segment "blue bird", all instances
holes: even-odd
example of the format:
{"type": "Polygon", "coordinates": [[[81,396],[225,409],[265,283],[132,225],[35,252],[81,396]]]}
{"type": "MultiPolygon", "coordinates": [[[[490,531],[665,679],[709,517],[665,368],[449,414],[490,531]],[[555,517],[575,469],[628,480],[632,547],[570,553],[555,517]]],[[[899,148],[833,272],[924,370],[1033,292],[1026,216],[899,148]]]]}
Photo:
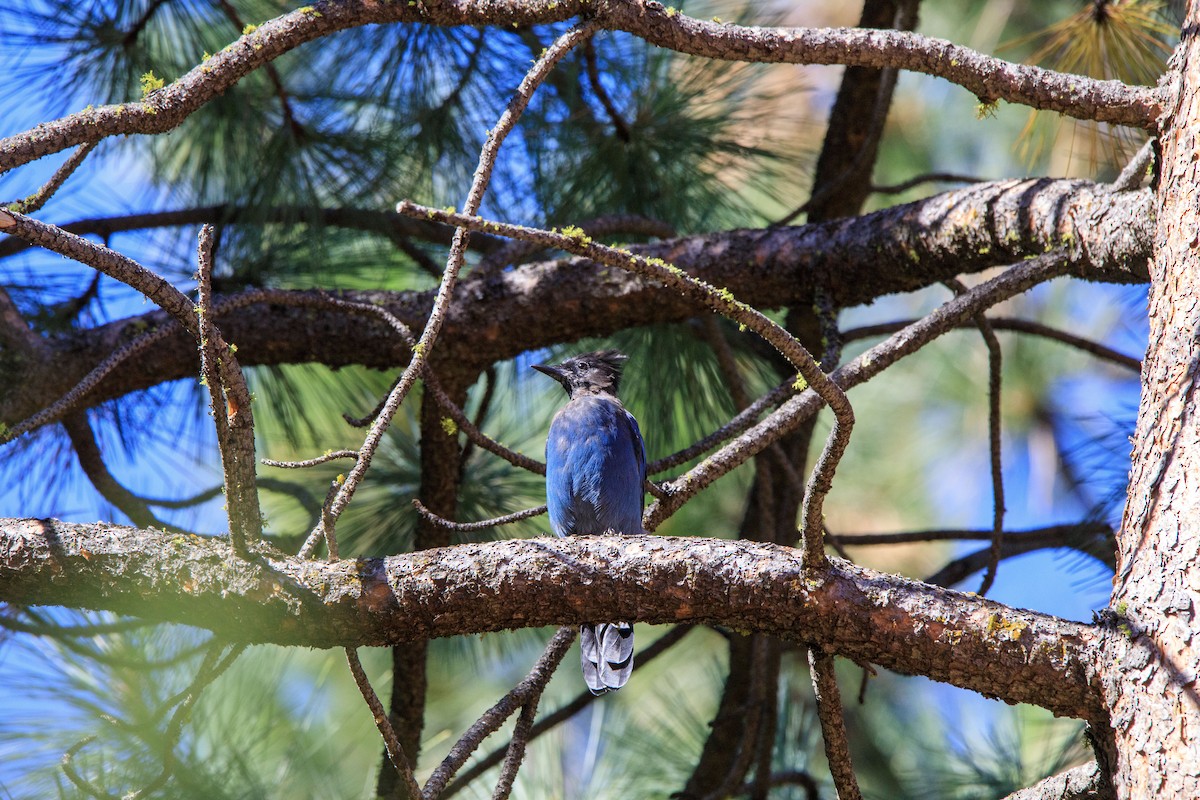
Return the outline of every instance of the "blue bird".
{"type": "MultiPolygon", "coordinates": [[[[614,349],[578,355],[555,366],[537,364],[533,368],[559,381],[571,399],[552,419],[546,447],[547,501],[552,529],[556,535],[597,535],[609,532],[639,534],[644,532],[641,521],[644,501],[643,486],[646,475],[644,443],[636,419],[623,407],[617,395],[624,355],[614,349]]],[[[581,660],[585,682],[595,696],[622,687],[629,678],[633,664],[633,628],[631,622],[589,623],[581,626],[581,660]]]]}

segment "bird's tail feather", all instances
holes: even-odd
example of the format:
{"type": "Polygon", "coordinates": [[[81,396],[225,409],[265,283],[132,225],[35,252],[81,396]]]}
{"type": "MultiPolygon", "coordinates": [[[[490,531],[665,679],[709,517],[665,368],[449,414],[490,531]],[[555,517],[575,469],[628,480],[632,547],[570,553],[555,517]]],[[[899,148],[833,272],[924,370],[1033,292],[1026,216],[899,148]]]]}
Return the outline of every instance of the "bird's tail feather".
{"type": "Polygon", "coordinates": [[[592,693],[598,695],[620,688],[628,681],[633,667],[633,625],[627,622],[585,624],[581,626],[581,661],[585,682],[592,693]]]}

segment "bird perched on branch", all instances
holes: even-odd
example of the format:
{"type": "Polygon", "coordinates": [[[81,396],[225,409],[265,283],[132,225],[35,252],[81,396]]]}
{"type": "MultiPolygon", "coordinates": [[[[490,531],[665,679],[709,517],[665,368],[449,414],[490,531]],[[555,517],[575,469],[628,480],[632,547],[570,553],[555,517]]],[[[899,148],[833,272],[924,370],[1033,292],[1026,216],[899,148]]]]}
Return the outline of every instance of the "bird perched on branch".
{"type": "MultiPolygon", "coordinates": [[[[546,491],[551,526],[556,535],[597,535],[609,532],[641,535],[646,467],[644,444],[637,421],[622,405],[617,396],[623,362],[628,357],[613,349],[577,355],[555,366],[538,364],[533,368],[559,381],[571,398],[552,420],[546,447],[546,491]]],[[[581,659],[585,682],[595,695],[620,688],[628,681],[633,665],[633,624],[626,622],[590,623],[581,626],[581,659]]]]}

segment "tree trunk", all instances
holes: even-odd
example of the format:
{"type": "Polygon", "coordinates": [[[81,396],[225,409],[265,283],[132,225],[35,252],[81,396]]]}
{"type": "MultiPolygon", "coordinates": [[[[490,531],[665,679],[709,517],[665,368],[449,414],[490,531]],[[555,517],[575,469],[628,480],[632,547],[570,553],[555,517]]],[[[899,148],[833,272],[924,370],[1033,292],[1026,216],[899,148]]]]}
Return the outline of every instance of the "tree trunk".
{"type": "MultiPolygon", "coordinates": [[[[457,436],[447,432],[442,424],[443,413],[431,394],[425,392],[421,401],[421,477],[420,496],[426,507],[449,520],[455,516],[460,475],[460,450],[457,436]]],[[[393,683],[389,707],[389,716],[412,767],[417,767],[426,708],[428,641],[423,639],[404,643],[392,649],[393,683]]],[[[406,787],[384,750],[375,794],[384,800],[418,800],[407,796],[406,787]]],[[[449,529],[439,527],[422,517],[418,521],[413,550],[419,550],[449,546],[452,538],[449,529]]],[[[468,380],[459,381],[456,373],[442,369],[444,387],[454,403],[462,407],[466,402],[468,380]]]]}
{"type": "Polygon", "coordinates": [[[1108,741],[1101,741],[1117,798],[1200,798],[1200,636],[1196,636],[1196,614],[1200,601],[1200,425],[1197,415],[1197,368],[1200,364],[1200,277],[1196,250],[1200,235],[1200,47],[1195,34],[1200,20],[1200,0],[1191,0],[1161,125],[1157,222],[1149,301],[1150,337],[1142,374],[1142,390],[1127,502],[1120,534],[1111,607],[1114,617],[1103,651],[1102,678],[1111,726],[1108,741]]]}

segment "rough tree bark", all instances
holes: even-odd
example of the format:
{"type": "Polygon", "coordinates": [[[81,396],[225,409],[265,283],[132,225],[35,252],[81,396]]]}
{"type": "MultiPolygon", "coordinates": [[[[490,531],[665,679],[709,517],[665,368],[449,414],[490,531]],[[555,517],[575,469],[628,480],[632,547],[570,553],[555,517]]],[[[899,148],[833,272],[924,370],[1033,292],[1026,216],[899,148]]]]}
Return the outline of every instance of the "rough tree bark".
{"type": "Polygon", "coordinates": [[[1195,628],[1200,605],[1200,419],[1196,418],[1200,387],[1196,380],[1200,361],[1200,277],[1200,160],[1200,2],[1192,0],[1175,60],[1169,101],[1161,124],[1157,224],[1149,304],[1150,336],[1142,373],[1142,389],[1125,512],[1117,540],[1118,548],[1111,607],[1113,619],[1103,646],[1103,683],[1110,724],[1109,738],[1102,739],[1117,798],[1200,797],[1200,642],[1195,628]]]}

